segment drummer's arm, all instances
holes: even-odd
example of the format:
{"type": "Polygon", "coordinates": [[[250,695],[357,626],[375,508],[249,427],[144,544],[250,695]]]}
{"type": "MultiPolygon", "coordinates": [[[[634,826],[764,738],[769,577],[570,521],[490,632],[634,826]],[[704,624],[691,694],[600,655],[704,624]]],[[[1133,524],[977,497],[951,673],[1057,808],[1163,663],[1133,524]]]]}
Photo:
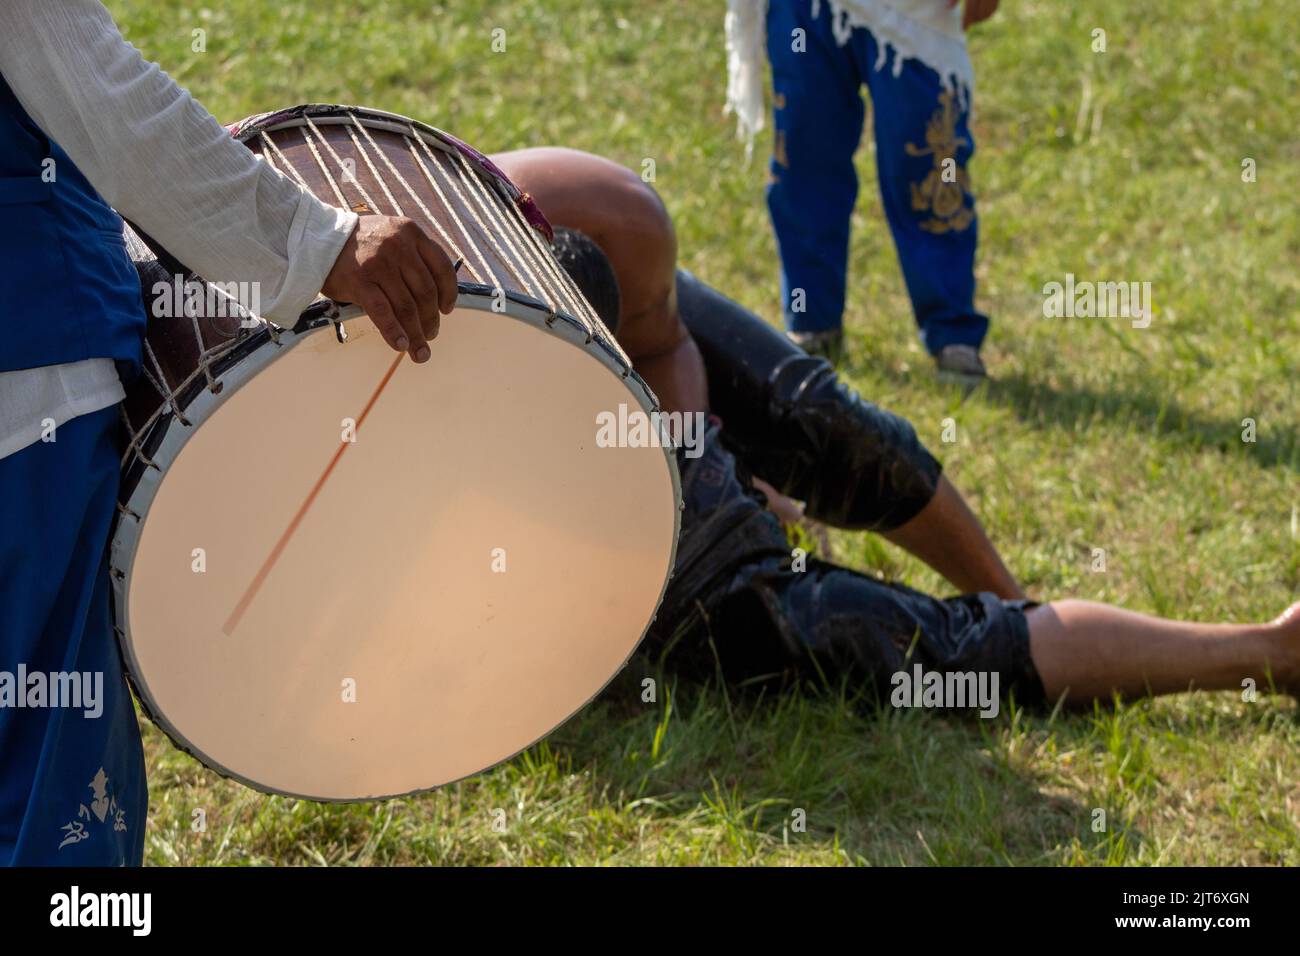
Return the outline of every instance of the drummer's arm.
{"type": "Polygon", "coordinates": [[[316,296],[326,275],[357,224],[356,214],[324,205],[251,155],[188,93],[123,38],[105,7],[94,0],[5,0],[0,6],[0,71],[21,104],[43,132],[60,145],[109,204],[144,229],[178,259],[213,280],[255,283],[259,294],[262,314],[292,326],[300,310],[316,296]]]}

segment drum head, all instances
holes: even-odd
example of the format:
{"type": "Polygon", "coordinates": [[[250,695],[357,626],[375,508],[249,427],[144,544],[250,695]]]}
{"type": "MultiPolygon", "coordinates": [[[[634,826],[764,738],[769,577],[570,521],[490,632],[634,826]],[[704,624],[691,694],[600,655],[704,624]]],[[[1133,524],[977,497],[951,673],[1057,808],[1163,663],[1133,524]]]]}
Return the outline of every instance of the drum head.
{"type": "Polygon", "coordinates": [[[677,518],[676,472],[664,447],[598,447],[597,415],[644,408],[645,398],[588,349],[563,339],[540,322],[462,307],[446,317],[425,366],[396,358],[367,320],[349,322],[350,340],[341,346],[327,328],[305,336],[222,402],[182,445],[147,509],[126,581],[126,650],[141,698],[179,743],[216,768],[260,789],[323,800],[377,798],[428,789],[485,769],[537,741],[591,699],[628,658],[651,620],[671,569],[677,518]]]}

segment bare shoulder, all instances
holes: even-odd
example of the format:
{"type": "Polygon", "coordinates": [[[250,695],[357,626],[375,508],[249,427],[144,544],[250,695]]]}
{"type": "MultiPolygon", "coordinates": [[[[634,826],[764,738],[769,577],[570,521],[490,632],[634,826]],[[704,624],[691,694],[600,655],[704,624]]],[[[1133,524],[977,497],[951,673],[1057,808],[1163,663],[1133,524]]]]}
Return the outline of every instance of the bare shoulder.
{"type": "Polygon", "coordinates": [[[663,204],[653,189],[632,170],[612,160],[588,152],[562,147],[537,147],[495,154],[490,157],[519,188],[531,195],[545,214],[556,223],[579,229],[599,241],[611,239],[614,234],[643,233],[647,230],[671,230],[671,224],[663,204]]]}
{"type": "Polygon", "coordinates": [[[631,357],[658,355],[672,348],[685,333],[675,310],[676,238],[668,212],[656,192],[633,171],[607,158],[576,150],[557,147],[539,147],[497,154],[490,157],[518,187],[532,196],[552,224],[580,230],[597,243],[609,258],[620,288],[622,304],[617,338],[631,357]]]}

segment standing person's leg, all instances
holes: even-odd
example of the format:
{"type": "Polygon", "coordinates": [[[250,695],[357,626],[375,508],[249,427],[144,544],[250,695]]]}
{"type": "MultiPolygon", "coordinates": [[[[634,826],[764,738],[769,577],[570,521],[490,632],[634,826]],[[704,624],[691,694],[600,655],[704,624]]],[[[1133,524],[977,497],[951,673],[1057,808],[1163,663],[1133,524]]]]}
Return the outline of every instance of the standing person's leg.
{"type": "Polygon", "coordinates": [[[771,0],[767,21],[767,48],[772,67],[775,139],[767,198],[781,262],[781,295],[787,328],[795,334],[837,332],[842,328],[851,217],[859,186],[852,159],[860,140],[864,118],[860,76],[849,49],[838,45],[832,33],[830,11],[824,4],[820,17],[812,17],[810,0],[771,0]]]}
{"type": "Polygon", "coordinates": [[[105,560],[118,487],[117,409],[116,405],[60,424],[51,442],[38,442],[0,460],[0,670],[12,675],[0,699],[0,865],[138,865],[142,858],[147,799],[141,740],[110,617],[110,582],[105,560]],[[80,701],[62,696],[75,685],[82,694],[80,701]]]}
{"type": "Polygon", "coordinates": [[[936,357],[946,346],[980,347],[988,329],[988,318],[976,310],[974,271],[978,224],[967,166],[976,149],[968,124],[969,112],[960,93],[945,88],[937,72],[915,60],[907,60],[895,76],[894,51],[877,70],[878,45],[868,30],[854,30],[853,46],[871,95],[879,181],[883,203],[918,326],[926,349],[936,357]]]}

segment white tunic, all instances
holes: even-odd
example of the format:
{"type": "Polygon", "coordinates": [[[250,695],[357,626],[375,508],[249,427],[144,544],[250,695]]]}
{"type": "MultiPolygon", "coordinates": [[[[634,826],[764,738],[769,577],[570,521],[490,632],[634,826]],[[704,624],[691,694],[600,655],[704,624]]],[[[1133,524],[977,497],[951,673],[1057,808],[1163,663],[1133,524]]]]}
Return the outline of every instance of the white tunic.
{"type": "MultiPolygon", "coordinates": [[[[134,221],[183,262],[203,275],[257,284],[264,317],[290,325],[314,298],[357,221],[356,214],[325,205],[264,163],[231,136],[202,106],[122,37],[107,10],[96,0],[0,0],[0,72],[32,119],[67,152],[87,179],[116,210],[134,221]]],[[[57,424],[107,407],[124,397],[113,362],[105,357],[86,361],[0,373],[0,459],[40,439],[45,419],[57,424]]]]}

